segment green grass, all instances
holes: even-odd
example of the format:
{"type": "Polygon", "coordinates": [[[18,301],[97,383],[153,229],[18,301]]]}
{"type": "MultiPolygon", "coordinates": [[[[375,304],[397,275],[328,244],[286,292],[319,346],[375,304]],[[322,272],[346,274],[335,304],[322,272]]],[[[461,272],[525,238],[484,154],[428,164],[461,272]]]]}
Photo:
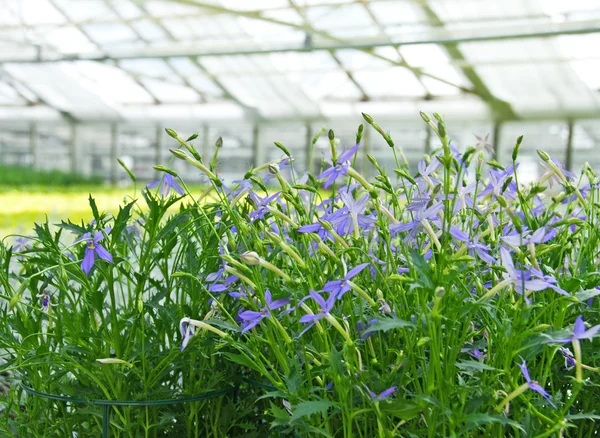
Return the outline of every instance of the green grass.
{"type": "Polygon", "coordinates": [[[22,166],[4,165],[0,164],[0,192],[15,187],[20,188],[26,186],[34,186],[48,188],[59,186],[63,187],[80,186],[86,184],[92,186],[96,186],[103,183],[103,178],[96,176],[91,177],[54,170],[47,171],[43,170],[37,170],[27,167],[22,166]]]}

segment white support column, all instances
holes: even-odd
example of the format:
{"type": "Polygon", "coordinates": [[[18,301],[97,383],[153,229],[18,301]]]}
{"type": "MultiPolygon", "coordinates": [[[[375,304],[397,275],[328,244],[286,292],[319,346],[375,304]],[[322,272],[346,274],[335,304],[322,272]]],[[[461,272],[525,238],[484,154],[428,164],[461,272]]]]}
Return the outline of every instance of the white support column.
{"type": "Polygon", "coordinates": [[[258,123],[254,125],[253,132],[253,153],[252,162],[254,166],[261,165],[267,161],[267,152],[266,145],[263,143],[260,126],[258,123]]]}
{"type": "Polygon", "coordinates": [[[39,137],[36,123],[32,123],[30,126],[30,150],[32,157],[32,167],[35,169],[39,167],[40,163],[39,151],[38,142],[39,137]]]}
{"type": "Polygon", "coordinates": [[[568,120],[568,135],[566,147],[565,160],[565,166],[568,171],[573,171],[573,144],[574,124],[574,120],[568,120]]]}
{"type": "MultiPolygon", "coordinates": [[[[154,160],[156,165],[163,164],[161,163],[162,157],[162,145],[163,133],[164,131],[162,125],[157,125],[155,133],[155,155],[154,160]]],[[[159,176],[159,172],[155,170],[155,176],[157,177],[159,176]]]]}
{"type": "Polygon", "coordinates": [[[361,168],[360,170],[364,177],[369,178],[372,169],[371,168],[372,166],[366,155],[372,153],[371,130],[368,124],[363,131],[362,143],[362,147],[363,148],[359,147],[359,152],[362,148],[362,154],[359,155],[362,157],[361,168]]]}
{"type": "Polygon", "coordinates": [[[117,168],[118,164],[117,160],[118,150],[118,127],[117,123],[111,123],[111,134],[110,157],[110,182],[115,185],[117,181],[117,168]]]}
{"type": "Polygon", "coordinates": [[[79,164],[78,159],[79,161],[78,150],[78,131],[77,133],[78,128],[76,123],[72,122],[70,124],[69,154],[70,169],[72,173],[79,173],[79,164]]]}
{"type": "Polygon", "coordinates": [[[312,173],[313,162],[313,156],[314,148],[312,142],[313,136],[313,132],[311,123],[307,123],[305,126],[306,130],[305,156],[305,170],[312,173]]]}
{"type": "Polygon", "coordinates": [[[204,125],[202,129],[202,137],[201,156],[204,162],[209,162],[211,158],[209,154],[210,154],[210,147],[211,149],[210,140],[210,129],[208,125],[204,125]]]}

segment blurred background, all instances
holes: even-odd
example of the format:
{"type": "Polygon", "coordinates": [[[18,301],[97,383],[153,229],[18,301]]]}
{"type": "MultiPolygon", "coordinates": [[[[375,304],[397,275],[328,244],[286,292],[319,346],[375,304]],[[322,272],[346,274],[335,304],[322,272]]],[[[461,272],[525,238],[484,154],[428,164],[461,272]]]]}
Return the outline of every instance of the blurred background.
{"type": "MultiPolygon", "coordinates": [[[[600,170],[600,1],[594,0],[60,0],[0,0],[0,233],[27,226],[44,215],[85,217],[87,190],[97,194],[101,205],[112,206],[122,198],[125,189],[115,188],[129,180],[115,159],[121,158],[144,183],[157,177],[152,165],[168,162],[174,142],[163,130],[169,126],[186,137],[197,131],[196,147],[211,155],[217,138],[223,137],[221,176],[229,181],[239,177],[252,165],[281,156],[273,141],[283,142],[295,157],[297,170],[308,170],[311,139],[324,127],[334,129],[341,146],[352,145],[362,112],[372,115],[403,150],[412,166],[438,145],[419,116],[419,111],[439,112],[447,119],[453,144],[461,150],[487,136],[499,162],[506,164],[517,136],[525,135],[520,161],[523,180],[533,181],[544,171],[534,150],[542,149],[564,162],[567,168],[578,171],[586,161],[600,170]]],[[[383,166],[393,167],[393,156],[383,138],[369,129],[360,151],[365,162],[366,152],[374,155],[383,166]]],[[[173,165],[190,183],[201,182],[201,174],[177,161],[173,165]]],[[[324,139],[316,143],[313,168],[319,165],[328,145],[324,139]]]]}

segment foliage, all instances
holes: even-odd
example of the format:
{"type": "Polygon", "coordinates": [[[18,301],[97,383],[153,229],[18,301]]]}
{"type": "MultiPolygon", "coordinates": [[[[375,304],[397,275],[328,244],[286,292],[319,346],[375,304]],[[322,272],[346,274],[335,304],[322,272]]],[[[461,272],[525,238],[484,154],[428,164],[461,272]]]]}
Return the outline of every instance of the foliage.
{"type": "Polygon", "coordinates": [[[37,170],[29,167],[0,164],[0,185],[5,188],[10,187],[16,187],[21,188],[29,186],[52,187],[67,187],[86,184],[90,185],[102,184],[102,178],[97,176],[88,177],[82,175],[54,170],[37,170]]]}
{"type": "MultiPolygon", "coordinates": [[[[171,153],[206,174],[210,187],[194,194],[169,166],[156,166],[167,175],[136,201],[129,202],[114,216],[101,213],[90,196],[91,224],[62,222],[54,233],[47,224],[37,225],[31,241],[19,240],[14,247],[2,245],[0,339],[6,354],[4,370],[41,391],[95,399],[148,400],[201,394],[225,388],[236,388],[234,393],[202,402],[154,408],[114,407],[111,418],[112,436],[324,436],[328,437],[453,436],[595,436],[600,401],[597,342],[600,277],[598,270],[598,176],[587,166],[576,176],[542,151],[539,155],[547,169],[540,183],[526,187],[518,182],[518,139],[509,167],[485,159],[485,145],[479,144],[461,153],[450,142],[442,117],[422,115],[438,137],[442,147],[419,164],[415,175],[398,159],[393,178],[369,155],[376,175],[370,182],[356,169],[357,146],[338,151],[334,131],[329,131],[331,154],[320,175],[298,175],[286,146],[277,144],[285,157],[251,169],[242,180],[230,185],[217,177],[219,142],[210,163],[189,142],[167,129],[180,146],[171,153]],[[563,187],[551,197],[544,184],[563,187]],[[69,232],[79,237],[71,244],[69,232]],[[177,211],[168,208],[180,201],[177,211]]],[[[4,433],[33,436],[98,436],[100,417],[96,407],[76,408],[26,395],[14,382],[4,400],[4,433]]],[[[397,145],[367,114],[364,119],[383,136],[397,158],[397,145]]],[[[359,145],[363,132],[362,124],[356,136],[359,145]]]]}

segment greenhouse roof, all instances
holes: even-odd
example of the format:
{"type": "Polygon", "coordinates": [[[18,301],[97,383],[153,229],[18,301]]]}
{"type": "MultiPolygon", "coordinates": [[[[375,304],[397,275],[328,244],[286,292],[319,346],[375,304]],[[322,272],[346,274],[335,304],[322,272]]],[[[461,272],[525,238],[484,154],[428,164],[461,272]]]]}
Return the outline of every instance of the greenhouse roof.
{"type": "Polygon", "coordinates": [[[51,120],[61,118],[90,121],[199,119],[208,120],[317,120],[325,118],[351,118],[363,111],[385,117],[414,119],[419,110],[445,112],[454,117],[487,120],[593,118],[600,114],[600,11],[597,0],[206,0],[0,0],[0,119],[51,120]]]}

